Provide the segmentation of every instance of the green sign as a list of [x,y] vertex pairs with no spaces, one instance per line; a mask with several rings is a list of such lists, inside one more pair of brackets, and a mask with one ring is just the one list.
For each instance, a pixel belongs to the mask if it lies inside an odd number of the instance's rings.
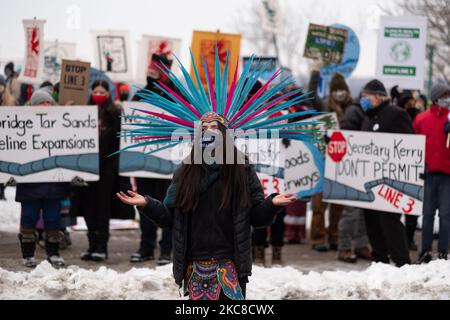
[[419,39],[420,35],[420,29],[416,28],[400,28],[386,27],[385,29],[384,36],[388,38],[404,38],[415,39]]
[[416,68],[414,67],[410,67],[404,66],[406,67],[400,66],[384,66],[383,69],[383,73],[384,75],[403,76],[415,76],[416,74]]
[[344,52],[345,44],[348,34],[347,30],[319,25],[311,24],[310,23],[304,53],[304,57],[317,60],[321,59],[328,64],[341,64]]

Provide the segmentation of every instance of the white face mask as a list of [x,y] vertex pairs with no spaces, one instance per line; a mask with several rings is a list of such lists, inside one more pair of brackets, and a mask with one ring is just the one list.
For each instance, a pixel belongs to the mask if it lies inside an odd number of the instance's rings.
[[202,135],[201,143],[204,148],[207,147],[215,147],[217,143],[218,138],[221,134],[221,131],[218,129],[208,129],[203,132]]
[[437,101],[439,106],[444,107],[445,107],[449,108],[450,106],[450,97],[448,98],[442,99],[438,99],[438,101]]

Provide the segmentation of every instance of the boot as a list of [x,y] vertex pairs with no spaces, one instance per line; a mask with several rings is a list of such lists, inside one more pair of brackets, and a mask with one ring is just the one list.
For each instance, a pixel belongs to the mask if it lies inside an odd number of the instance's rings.
[[60,238],[59,249],[62,250],[67,249],[72,244],[69,232],[64,228],[64,229],[60,230]]
[[95,235],[95,239],[96,245],[91,255],[93,261],[100,262],[104,261],[104,260],[108,259],[107,246],[109,238],[109,234],[97,233]]
[[34,234],[20,233],[18,236],[21,246],[22,255],[23,259],[22,262],[25,267],[32,268],[36,267],[36,262],[34,256],[35,251],[36,247],[36,238]]
[[255,256],[254,263],[257,265],[265,266],[265,247],[263,246],[256,246],[255,249]]
[[362,247],[364,248],[359,248],[355,249],[354,254],[355,252],[356,257],[364,260],[372,261],[372,255],[370,249],[367,247]]
[[272,249],[272,265],[283,265],[282,256],[282,247],[280,246],[273,246]]
[[438,255],[438,259],[441,260],[447,260],[447,256],[448,256],[447,252],[439,252]]
[[87,235],[88,239],[88,249],[84,252],[81,255],[81,260],[88,261],[94,260],[92,258],[92,253],[94,252],[96,245],[96,240],[95,233],[93,232],[88,231]]
[[0,184],[0,201],[5,201],[7,200],[5,196],[5,192],[6,186],[5,188],[4,184]]
[[355,263],[357,262],[357,258],[356,255],[352,254],[351,250],[342,250],[338,252],[338,260],[348,263]]
[[422,251],[416,263],[419,264],[426,264],[432,261],[432,256],[431,252],[427,251]]
[[65,265],[64,259],[60,256],[59,251],[59,246],[60,238],[59,231],[55,231],[57,232],[46,232],[45,237],[45,247],[47,256],[47,260],[53,267],[58,268],[64,267]]

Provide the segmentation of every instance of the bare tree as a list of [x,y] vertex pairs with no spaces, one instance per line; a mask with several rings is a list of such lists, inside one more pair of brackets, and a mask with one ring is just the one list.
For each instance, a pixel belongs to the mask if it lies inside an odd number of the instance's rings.
[[434,57],[433,66],[433,72],[435,80],[443,79],[447,82],[450,82],[450,0],[399,0],[395,5],[388,8],[382,8],[384,12],[393,15],[403,15],[407,14],[425,16],[428,18],[428,44],[429,48],[433,48]]

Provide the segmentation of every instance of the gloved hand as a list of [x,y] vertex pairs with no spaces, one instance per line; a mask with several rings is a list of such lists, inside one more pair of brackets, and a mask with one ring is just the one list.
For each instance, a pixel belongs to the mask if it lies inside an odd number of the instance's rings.
[[79,187],[83,187],[88,186],[87,182],[83,179],[77,176],[75,177],[71,180],[71,186]]
[[325,134],[323,138],[325,142],[326,145],[327,143],[327,146],[330,141],[331,140],[330,137],[329,138],[327,134]]
[[11,186],[16,186],[16,184],[17,184],[15,179],[12,177],[5,183],[5,185],[6,187]]

